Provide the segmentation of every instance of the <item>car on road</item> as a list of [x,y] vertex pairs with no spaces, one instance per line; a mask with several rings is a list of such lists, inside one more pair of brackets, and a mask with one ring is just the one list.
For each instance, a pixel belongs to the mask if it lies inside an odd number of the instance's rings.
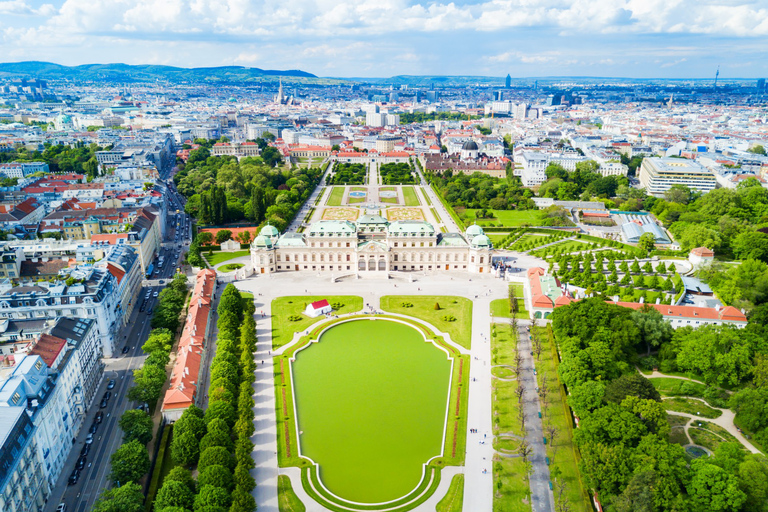
[[104,415],[103,412],[99,411],[96,415],[94,421],[98,424],[100,424],[103,420]]
[[90,444],[85,444],[81,450],[80,455],[83,456],[87,456],[90,450]]
[[57,507],[55,512],[66,512],[67,508],[65,503],[60,503]]
[[153,313],[153,309],[150,309],[147,313],[150,317]]
[[75,469],[70,476],[68,480],[68,485],[74,485],[78,482],[80,473],[79,470]]
[[91,433],[89,433],[86,438],[85,443],[88,444],[92,444],[94,439],[94,435]]
[[105,400],[109,400],[111,397],[111,391],[106,391],[103,396],[104,401]]
[[100,408],[106,408],[108,404],[108,401],[104,399],[100,402]]
[[82,456],[77,460],[76,467],[78,470],[82,470],[85,466],[87,462],[87,458],[84,456]]
[[160,279],[162,280],[159,280],[159,284],[162,284],[160,285],[164,284],[164,280]]
[[124,346],[122,350],[122,354],[126,354],[130,349],[128,346]]
[[114,379],[110,379],[108,382],[107,387],[108,390],[110,390],[114,388],[116,384],[116,382]]
[[153,293],[153,297],[156,297],[154,298],[158,297],[159,293],[160,292],[156,291]]
[[94,434],[97,432],[98,428],[98,423],[96,423],[94,422],[89,428],[89,432],[90,434]]

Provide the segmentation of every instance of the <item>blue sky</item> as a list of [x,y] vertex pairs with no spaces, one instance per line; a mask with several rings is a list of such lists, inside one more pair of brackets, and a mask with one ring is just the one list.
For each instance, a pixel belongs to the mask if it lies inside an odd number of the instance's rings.
[[382,77],[403,74],[550,76],[561,75],[682,78],[712,77],[719,64],[722,79],[768,77],[768,0],[486,0],[426,2],[411,0],[151,0],[0,0],[0,61],[43,60],[69,65],[112,62],[190,66],[244,65],[269,69],[300,69],[322,76]]

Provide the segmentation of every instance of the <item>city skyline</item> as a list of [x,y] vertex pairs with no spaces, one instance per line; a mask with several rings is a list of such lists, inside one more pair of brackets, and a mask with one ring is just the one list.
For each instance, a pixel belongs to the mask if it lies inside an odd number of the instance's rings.
[[235,65],[268,69],[300,69],[322,77],[386,77],[396,75],[461,75],[529,77],[536,76],[574,76],[650,78],[710,78],[720,66],[720,78],[759,78],[768,74],[764,49],[768,44],[768,11],[755,2],[740,2],[737,6],[723,0],[700,2],[684,0],[671,4],[658,1],[588,2],[580,0],[559,3],[511,1],[417,2],[407,0],[335,2],[292,2],[289,9],[275,2],[260,4],[246,0],[229,0],[225,3],[172,1],[159,5],[143,0],[117,2],[70,0],[47,3],[40,0],[0,0],[0,50],[8,61],[42,60],[71,65],[94,63],[160,64],[183,67],[201,67]]

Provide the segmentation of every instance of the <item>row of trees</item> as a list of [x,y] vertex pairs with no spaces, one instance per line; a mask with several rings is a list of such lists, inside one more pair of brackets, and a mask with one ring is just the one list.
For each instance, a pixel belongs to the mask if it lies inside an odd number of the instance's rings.
[[540,197],[548,197],[560,200],[569,200],[597,198],[608,198],[615,197],[620,186],[628,187],[629,181],[625,176],[601,176],[597,171],[599,165],[594,160],[576,163],[576,168],[573,172],[569,172],[559,164],[555,163],[549,164],[545,171],[548,180],[539,188],[538,193]]
[[[208,393],[210,402],[205,412],[194,406],[188,408],[174,425],[171,451],[174,461],[180,465],[171,472],[179,478],[165,479],[155,501],[155,512],[176,512],[178,507],[184,510],[228,510],[232,512],[252,512],[256,505],[251,493],[256,484],[249,471],[255,466],[251,454],[253,445],[250,439],[254,432],[252,386],[255,368],[253,357],[256,347],[254,308],[252,301],[244,301],[235,287],[229,284],[222,294],[218,308],[218,334],[216,355],[211,364],[211,383]],[[196,483],[192,478],[188,468],[196,468],[199,475]]]
[[[763,456],[745,454],[737,443],[722,443],[713,457],[689,462],[682,447],[668,441],[670,428],[658,393],[649,382],[633,370],[637,350],[647,345],[672,353],[685,370],[698,372],[709,382],[741,382],[752,370],[747,367],[759,346],[744,347],[744,342],[753,335],[728,326],[708,326],[698,329],[684,328],[674,332],[655,309],[649,307],[636,311],[609,304],[597,299],[588,299],[555,310],[552,315],[552,326],[562,359],[558,372],[570,392],[569,404],[581,420],[574,439],[581,452],[580,468],[588,485],[598,491],[602,504],[619,512],[642,510],[655,511],[687,511],[702,510],[733,511],[764,511],[768,502],[768,463]],[[739,359],[744,350],[743,366],[726,362],[733,357]]]
[[231,156],[211,157],[204,147],[191,152],[188,161],[174,177],[178,191],[188,199],[184,210],[204,224],[220,224],[245,220],[258,224],[268,221],[282,230],[287,226],[319,181],[323,171],[316,168],[292,170],[271,166],[261,158],[245,158],[240,161]]
[[176,273],[173,278],[159,294],[159,300],[152,317],[151,324],[152,328],[157,329],[166,329],[172,332],[176,332],[180,324],[179,315],[184,305],[187,293],[187,275]]

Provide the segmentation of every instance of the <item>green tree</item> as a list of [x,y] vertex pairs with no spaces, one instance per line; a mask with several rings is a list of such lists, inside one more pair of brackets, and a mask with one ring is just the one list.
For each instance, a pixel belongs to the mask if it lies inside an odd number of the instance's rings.
[[101,495],[92,508],[93,512],[143,512],[144,508],[143,504],[144,496],[140,485],[133,482],[126,482],[120,486],[103,490]]
[[170,481],[175,481],[183,483],[192,493],[195,493],[197,488],[196,483],[192,476],[191,472],[187,469],[180,466],[174,466],[166,476],[163,481],[164,483]]
[[756,145],[746,150],[749,152],[760,155],[766,155],[766,149],[761,145]]
[[624,374],[606,385],[604,396],[605,401],[609,402],[620,403],[626,398],[630,396],[657,401],[661,400],[659,393],[650,381],[638,373]]
[[605,393],[606,384],[600,381],[589,380],[577,385],[573,389],[567,400],[569,405],[573,410],[577,417],[581,418],[585,417],[591,412],[602,406]]
[[688,488],[690,499],[694,510],[721,511],[737,511],[746,500],[746,495],[740,490],[738,481],[736,477],[727,473],[721,468],[702,459],[696,459],[692,464],[693,475]]
[[196,240],[197,240],[199,244],[204,245],[210,244],[214,241],[214,237],[212,233],[208,232],[201,232],[197,234]]
[[672,338],[673,330],[671,326],[657,309],[649,305],[645,305],[639,309],[632,312],[631,317],[640,334],[639,341],[646,344],[649,354],[652,347],[658,347],[663,343],[668,341]]
[[740,260],[751,259],[764,261],[768,261],[768,235],[758,231],[744,231],[735,237],[731,244],[735,256]]
[[232,231],[227,229],[223,229],[216,232],[215,238],[216,244],[220,245],[225,242],[232,239]]
[[224,401],[215,401],[210,403],[204,417],[207,423],[214,419],[218,418],[223,420],[231,427],[233,426],[237,418],[237,414],[233,405]]
[[191,432],[198,440],[201,439],[206,432],[206,424],[204,420],[204,412],[193,404],[184,411],[179,419],[173,424],[174,436],[178,436],[184,433]]
[[214,446],[216,447],[211,447],[201,453],[198,465],[198,470],[202,471],[207,467],[213,465],[221,465],[232,471],[235,465],[235,461],[231,452],[224,447]]
[[227,492],[231,492],[234,487],[234,480],[232,472],[227,468],[221,465],[211,465],[206,467],[200,473],[198,480],[199,485],[202,487],[209,485],[222,488],[227,490]]
[[[234,449],[234,444],[228,432],[226,433],[219,431],[210,431],[200,440],[200,451],[203,452],[209,447],[218,446],[224,447],[231,451]],[[216,421],[223,421],[218,419]]]
[[166,379],[165,368],[152,365],[144,365],[143,367],[134,371],[134,386],[128,390],[127,397],[131,400],[151,404],[156,402],[159,398],[161,391]]
[[234,474],[234,481],[237,487],[241,488],[247,492],[251,492],[255,487],[255,480],[250,474],[249,468],[242,464],[238,464],[235,469]]
[[764,456],[760,455],[750,454],[745,457],[738,467],[738,475],[740,488],[746,496],[746,500],[744,504],[743,509],[748,512],[766,512],[768,509],[768,461]]
[[195,498],[194,507],[195,512],[200,512],[205,507],[219,507],[228,508],[231,502],[229,493],[223,488],[208,485],[206,486],[202,486],[198,494]]
[[128,482],[136,482],[148,472],[150,467],[150,462],[148,453],[146,447],[137,440],[133,440],[120,446],[112,455],[110,459],[111,465],[110,479],[117,484],[122,485]]
[[706,382],[711,383],[735,385],[747,377],[751,371],[754,341],[749,334],[731,325],[706,325],[695,330],[689,329],[675,331],[674,338],[678,347],[676,362],[679,368],[701,374]]
[[200,454],[199,445],[199,441],[194,432],[190,431],[184,431],[179,434],[174,434],[171,444],[171,451],[173,459],[176,463],[187,467],[192,466],[197,463]]
[[651,232],[646,232],[641,235],[638,241],[638,246],[646,255],[655,248],[655,237]]
[[232,504],[229,512],[254,512],[256,509],[256,502],[250,492],[238,487],[232,492]]
[[729,400],[729,407],[735,412],[739,424],[748,430],[755,432],[768,427],[768,388],[764,387],[757,388],[744,388],[734,393]]
[[160,511],[168,507],[181,507],[185,509],[191,509],[194,502],[194,495],[187,485],[181,482],[172,480],[164,480],[162,485],[157,494],[154,504],[154,509]]
[[151,418],[144,410],[128,409],[122,415],[118,423],[123,432],[123,442],[126,443],[136,439],[142,444],[146,445],[152,438],[153,423]]

